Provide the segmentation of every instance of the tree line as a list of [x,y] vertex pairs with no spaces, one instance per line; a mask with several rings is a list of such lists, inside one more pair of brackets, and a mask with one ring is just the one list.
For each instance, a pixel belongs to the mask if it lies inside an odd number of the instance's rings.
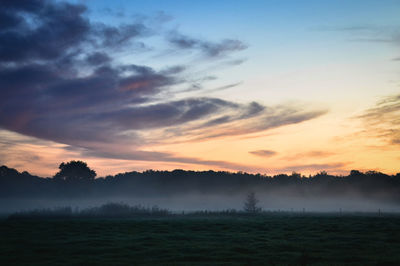
[[53,197],[58,198],[120,196],[164,196],[188,193],[232,194],[253,191],[261,194],[280,189],[289,189],[293,193],[300,195],[338,195],[349,192],[356,193],[368,197],[382,197],[397,201],[400,200],[400,173],[389,175],[374,171],[361,172],[353,169],[347,176],[331,175],[324,171],[306,177],[299,173],[272,175],[253,174],[242,172],[211,171],[187,171],[183,170],[163,171],[148,170],[141,172],[133,171],[96,178],[96,172],[88,167],[87,163],[80,161],[71,161],[66,163],[61,163],[58,171],[52,178],[44,178],[32,175],[25,171],[21,172],[6,166],[0,166],[0,198],[44,198]]

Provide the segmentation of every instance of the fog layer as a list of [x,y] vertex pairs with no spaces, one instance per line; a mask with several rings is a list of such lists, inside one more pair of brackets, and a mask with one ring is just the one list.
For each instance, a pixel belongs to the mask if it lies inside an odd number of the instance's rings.
[[206,171],[200,172],[178,170],[172,171],[159,171],[131,172],[103,178],[89,179],[80,178],[71,180],[67,178],[44,178],[33,176],[26,172],[20,173],[4,166],[0,168],[0,213],[69,206],[78,209],[97,206],[110,202],[123,202],[130,205],[141,205],[147,207],[158,206],[175,212],[186,211],[207,210],[211,211],[231,209],[242,210],[246,196],[250,192],[254,192],[258,200],[258,206],[265,211],[282,211],[305,212],[317,211],[324,212],[352,212],[356,211],[371,212],[400,212],[400,175],[391,176],[376,172],[362,173],[354,170],[346,177],[331,176],[323,172],[311,177],[303,177],[299,174],[270,176],[256,175],[244,173],[237,173]]

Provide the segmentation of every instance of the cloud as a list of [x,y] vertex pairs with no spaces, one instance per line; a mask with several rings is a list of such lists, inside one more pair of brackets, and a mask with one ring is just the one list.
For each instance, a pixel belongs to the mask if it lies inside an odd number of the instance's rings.
[[352,25],[348,26],[336,26],[332,27],[326,26],[315,28],[315,30],[322,31],[332,32],[333,31],[343,32],[349,34],[350,38],[349,41],[366,42],[376,42],[391,43],[396,45],[400,45],[400,36],[398,26],[392,26],[370,25]]
[[100,12],[104,15],[111,16],[117,18],[125,17],[125,13],[123,9],[116,10],[106,7],[107,8],[103,8],[98,11]]
[[102,65],[110,62],[111,60],[111,59],[108,55],[108,54],[100,52],[95,52],[90,54],[86,57],[86,59],[87,63],[91,65],[96,66]]
[[[250,134],[267,130],[287,125],[295,124],[307,121],[318,117],[327,113],[329,110],[306,110],[301,107],[289,104],[285,105],[271,106],[264,106],[255,102],[248,104],[239,104],[231,103],[231,108],[227,108],[221,109],[206,120],[201,120],[196,124],[183,125],[172,128],[168,128],[160,133],[159,139],[162,136],[167,136],[166,141],[173,138],[174,142],[187,142],[205,140],[229,136],[236,136]],[[182,140],[177,140],[180,136]]]
[[257,156],[264,157],[269,157],[273,156],[277,154],[277,152],[270,150],[257,150],[253,151],[250,151],[249,153]]
[[[217,165],[233,168],[239,166],[225,161],[212,161],[175,156],[171,153],[152,152],[144,151],[142,146],[185,137],[192,140],[247,134],[310,120],[324,114],[327,110],[309,110],[291,105],[267,106],[257,102],[239,103],[211,97],[197,97],[177,98],[174,94],[175,87],[191,84],[183,74],[188,69],[184,64],[156,69],[148,65],[122,62],[115,56],[121,50],[130,49],[143,39],[157,33],[142,21],[120,25],[110,25],[102,23],[93,23],[88,16],[88,11],[85,5],[52,1],[26,0],[22,1],[3,1],[0,10],[0,21],[5,23],[0,29],[0,128],[47,141],[69,145],[84,153],[104,157],[138,160],[165,161]],[[241,41],[228,39],[217,42],[210,42],[175,33],[169,36],[170,43],[181,49],[195,49],[207,56],[217,59],[247,48]],[[219,89],[226,89],[241,84],[233,83]],[[202,80],[215,79],[211,76]]]
[[[219,42],[212,42],[194,38],[190,37],[174,31],[170,33],[167,39],[174,47],[185,50],[191,50],[196,49],[200,51],[205,55],[209,57],[219,57],[224,56],[230,53],[240,51],[247,49],[247,45],[242,42],[242,41],[234,39],[225,39]],[[238,64],[242,63],[242,61],[233,61],[233,64]]]
[[370,31],[374,31],[381,28],[373,25],[349,25],[347,26],[324,26],[314,27],[313,30],[320,31],[340,31],[351,32]]
[[214,80],[217,78],[213,77],[207,77],[191,81],[191,85],[187,88],[181,89],[175,92],[178,93],[184,93],[197,91],[201,91],[207,93],[217,92],[220,91],[225,90],[236,87],[242,84],[244,82],[237,82],[217,87],[216,88],[206,89],[203,84],[204,83],[208,81]]
[[283,157],[288,160],[292,160],[308,158],[319,158],[328,157],[334,155],[335,153],[327,151],[314,150],[310,151],[301,153],[296,153],[292,155],[287,156]]
[[134,24],[126,24],[118,26],[119,27],[114,26],[110,26],[103,24],[95,24],[92,29],[93,33],[93,40],[97,41],[96,44],[97,46],[109,48],[120,48],[121,46],[128,45],[133,38],[143,37],[147,35],[151,35],[151,30],[147,28],[144,24],[140,23],[136,23]]
[[[65,55],[66,51],[76,50],[79,45],[88,40],[90,29],[90,22],[82,16],[86,11],[86,7],[82,5],[76,5],[65,3],[54,4],[47,1],[22,1],[24,3],[16,3],[21,1],[5,1],[8,3],[1,7],[0,19],[3,20],[5,16],[13,17],[18,19],[18,23],[10,24],[8,28],[2,28],[0,35],[0,60],[3,62],[25,62],[29,60],[51,60],[58,59]],[[36,22],[34,24],[29,22],[30,19]]]
[[211,89],[207,90],[207,92],[213,92],[225,90],[236,87],[242,84],[244,82],[237,82],[235,83],[234,83],[226,85]]
[[295,109],[291,106],[280,106],[278,107],[270,107],[260,114],[262,115],[252,117],[247,115],[241,115],[239,119],[231,119],[225,122],[236,122],[239,120],[244,120],[239,123],[231,124],[229,128],[224,128],[216,131],[210,134],[206,134],[201,138],[212,138],[226,136],[231,136],[247,134],[263,131],[287,125],[300,123],[309,120],[316,118],[327,113],[327,110],[320,110],[306,111],[302,109]]
[[[77,77],[68,79],[57,75],[57,71],[49,67],[42,67],[35,65],[31,65],[9,70],[0,71],[0,87],[9,88],[0,100],[1,105],[0,110],[4,115],[0,116],[0,125],[4,128],[28,135],[67,143],[71,140],[76,139],[103,140],[108,133],[110,138],[116,136],[110,132],[116,130],[109,127],[116,121],[122,121],[127,115],[144,114],[144,118],[152,119],[150,113],[146,114],[140,111],[151,111],[155,112],[157,108],[148,108],[130,107],[129,105],[146,101],[146,97],[151,97],[163,87],[174,83],[175,79],[171,76],[162,75],[152,70],[142,71],[135,71],[122,77],[125,72],[110,68],[99,69],[94,73],[86,77]],[[168,110],[162,105],[158,105],[159,110],[167,112],[159,115],[171,115],[172,109]],[[137,123],[132,123],[130,128],[138,128]]]
[[284,167],[285,168],[274,169],[274,171],[279,172],[291,172],[312,171],[316,171],[314,172],[323,171],[330,171],[334,173],[342,173],[344,174],[349,172],[343,169],[347,164],[348,163],[343,163],[339,162],[341,163],[331,163],[313,164],[295,165]]
[[228,109],[237,108],[237,104],[215,98],[188,98],[188,99],[134,107],[107,113],[99,113],[97,118],[100,119],[108,120],[110,125],[114,126],[120,129],[126,128],[127,129],[147,129],[182,125],[191,121],[198,120],[207,117],[212,114],[220,112],[223,109]]
[[209,160],[190,157],[182,157],[176,156],[171,153],[162,152],[144,151],[137,150],[127,151],[123,151],[116,149],[106,149],[108,150],[98,151],[100,150],[95,151],[89,150],[85,152],[81,153],[86,156],[92,156],[98,158],[110,158],[124,160],[154,161],[154,162],[158,161],[179,163],[197,165],[206,165],[236,171],[244,171],[253,172],[257,169],[259,171],[265,172],[265,169],[255,168],[255,167],[238,163],[234,163],[220,160]]
[[20,62],[26,63],[36,60],[46,61],[63,60],[67,59],[72,60],[76,60],[84,53],[83,50],[92,49],[98,49],[121,48],[129,44],[133,40],[150,34],[150,30],[146,26],[141,23],[127,24],[116,26],[111,26],[99,23],[93,23],[86,17],[87,9],[84,5],[61,2],[27,0],[22,3],[16,3],[22,1],[11,1],[6,4],[2,5],[0,12],[0,21],[4,21],[6,25],[0,32],[0,60],[3,62]]
[[361,120],[364,124],[366,131],[369,135],[373,137],[382,139],[394,145],[400,145],[400,95],[392,95],[388,96],[377,102],[375,106],[369,109],[365,110],[363,114],[356,117]]
[[224,64],[228,65],[232,65],[234,66],[242,64],[248,60],[246,59],[236,59],[232,60],[229,60],[224,62]]

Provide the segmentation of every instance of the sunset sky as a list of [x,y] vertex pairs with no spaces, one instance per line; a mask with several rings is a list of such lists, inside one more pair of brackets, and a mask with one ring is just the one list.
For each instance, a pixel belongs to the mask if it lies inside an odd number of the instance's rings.
[[0,4],[0,164],[43,176],[54,176],[61,161],[83,160],[101,176],[127,171],[187,169],[258,172],[269,174],[299,172],[308,175],[322,170],[336,174],[347,174],[351,169],[380,171],[392,174],[400,171],[400,0],[306,1],[289,0],[235,1],[76,1],[8,0]]

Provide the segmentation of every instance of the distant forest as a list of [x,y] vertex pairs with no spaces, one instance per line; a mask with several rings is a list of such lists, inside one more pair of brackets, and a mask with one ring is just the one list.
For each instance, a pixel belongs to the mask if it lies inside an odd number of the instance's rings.
[[164,171],[149,170],[142,172],[129,172],[103,177],[96,178],[96,172],[88,167],[86,163],[81,161],[73,161],[59,165],[60,171],[52,178],[44,178],[32,175],[25,171],[21,173],[14,169],[4,166],[0,166],[0,198],[78,198],[119,197],[166,196],[195,193],[221,195],[234,195],[240,193],[252,191],[263,194],[275,191],[286,191],[290,190],[291,194],[302,196],[339,196],[348,193],[356,194],[368,198],[389,200],[399,202],[400,198],[400,173],[389,175],[375,171],[361,172],[353,169],[348,176],[339,176],[331,175],[324,171],[312,176],[303,176],[299,173],[285,174],[270,176],[259,174],[251,174],[242,172],[208,171],[186,171],[182,170]]

